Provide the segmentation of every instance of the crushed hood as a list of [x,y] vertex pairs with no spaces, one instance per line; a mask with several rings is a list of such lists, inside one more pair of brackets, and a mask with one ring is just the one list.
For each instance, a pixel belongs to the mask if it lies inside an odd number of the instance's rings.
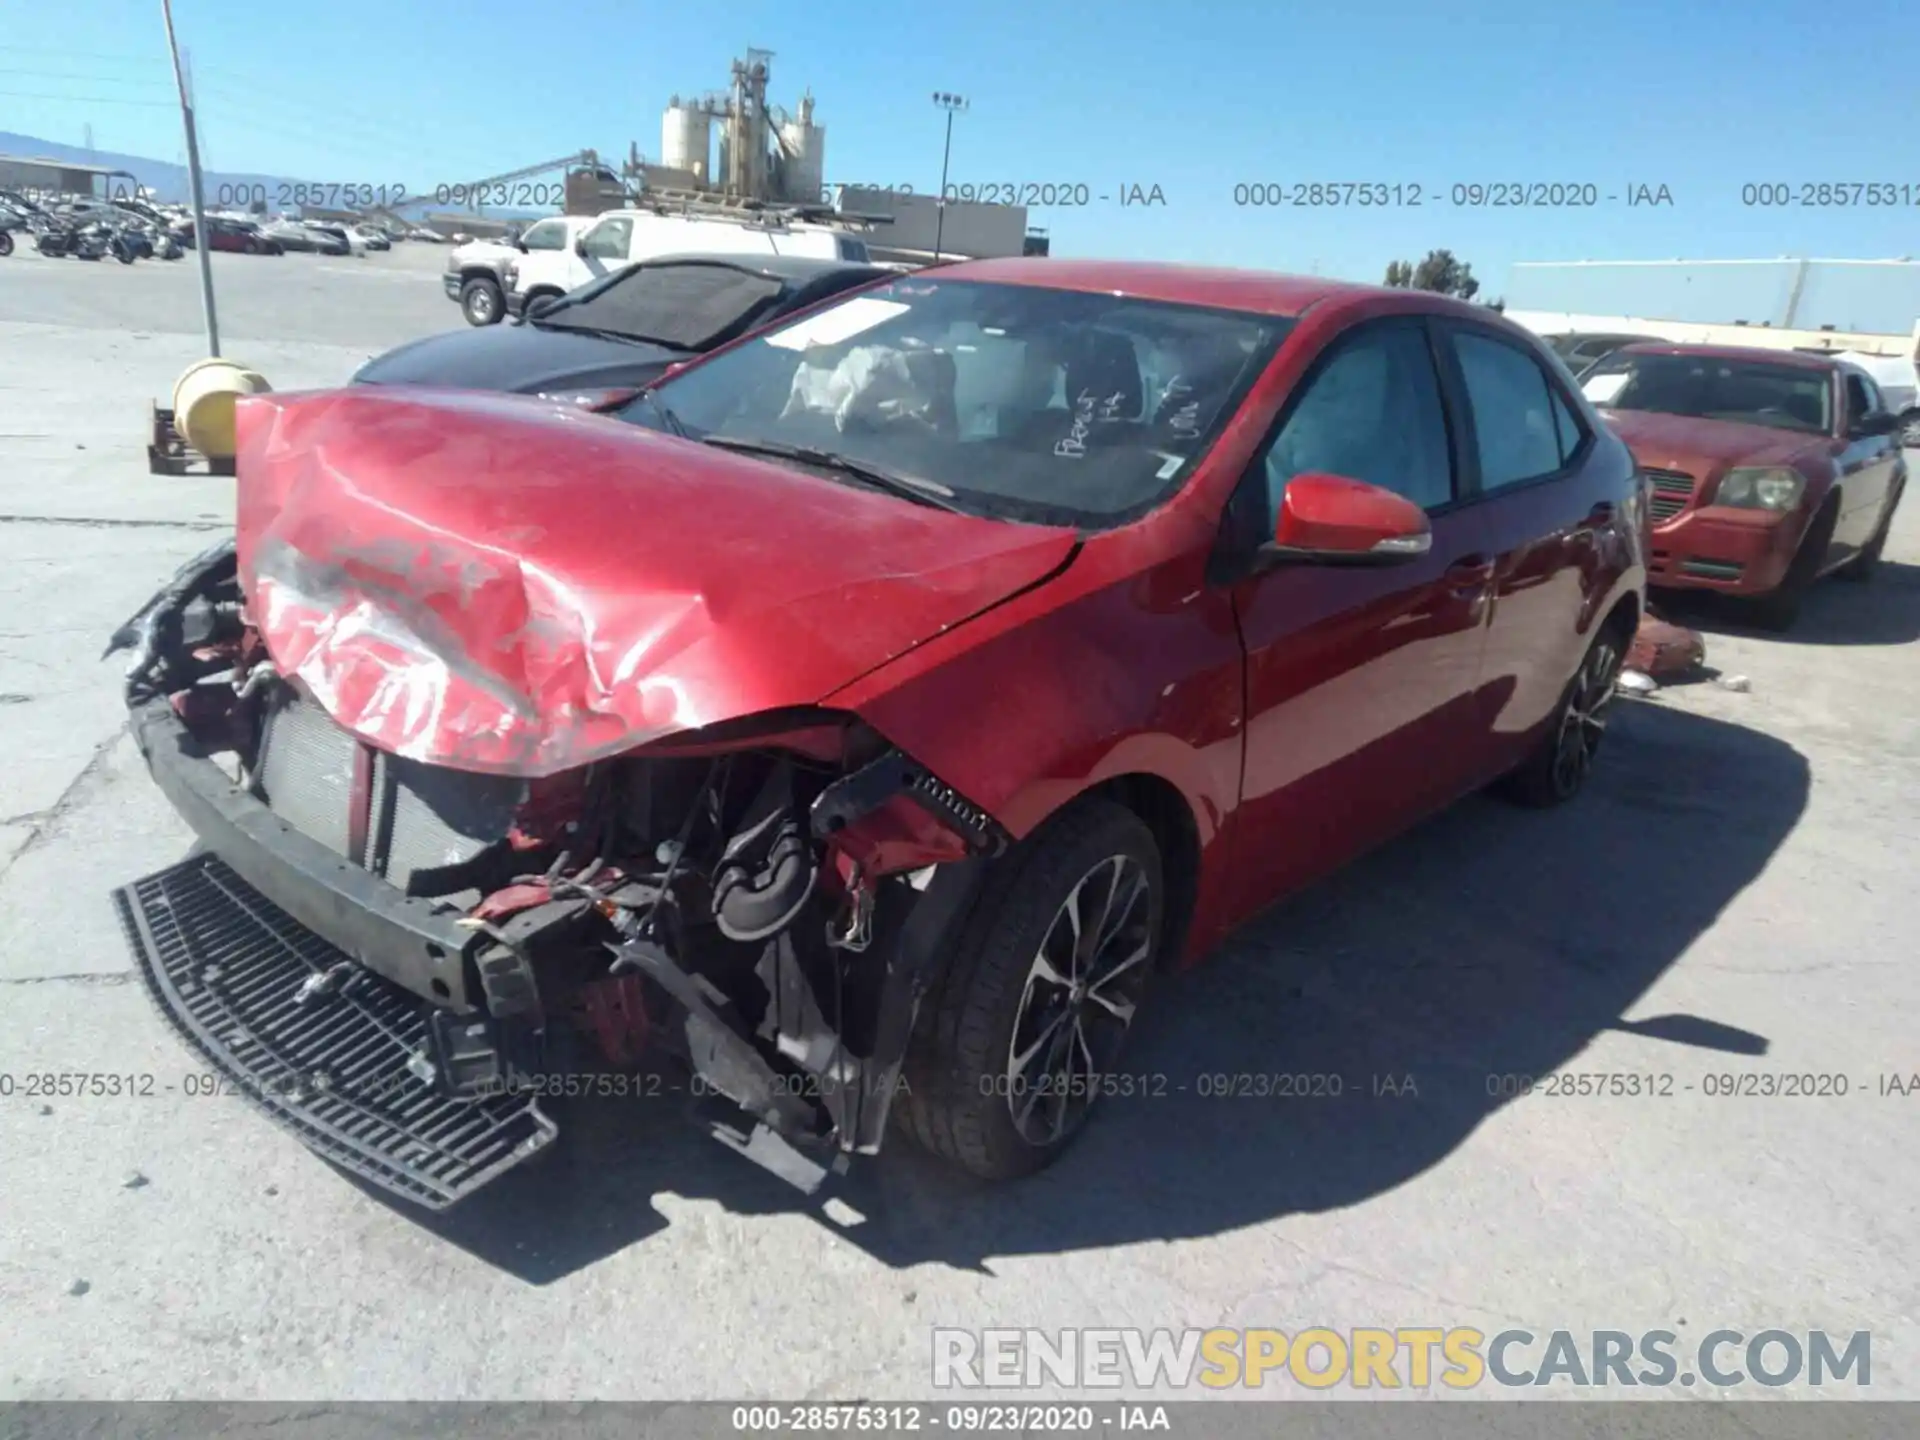
[[252,617],[275,661],[342,724],[376,747],[405,757],[489,773],[544,776],[674,733],[773,708],[817,703],[852,680],[1054,573],[1074,554],[1075,532],[951,514],[772,463],[707,448],[557,403],[504,396],[358,386],[342,391],[250,397],[238,406],[237,555]]
[[1671,469],[1701,476],[1734,465],[1792,465],[1803,458],[1820,452],[1830,444],[1826,437],[1766,426],[1652,412],[1608,409],[1602,411],[1609,425],[1627,443],[1639,466]]

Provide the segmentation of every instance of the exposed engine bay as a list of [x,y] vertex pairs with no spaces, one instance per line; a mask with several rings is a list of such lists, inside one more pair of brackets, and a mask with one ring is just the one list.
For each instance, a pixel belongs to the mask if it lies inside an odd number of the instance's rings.
[[[156,997],[191,1041],[328,1158],[430,1207],[450,1204],[551,1140],[540,1097],[594,1093],[590,1078],[668,1065],[728,1112],[714,1132],[806,1189],[882,1141],[920,996],[977,883],[979,864],[1008,843],[997,823],[851,714],[806,707],[683,731],[568,771],[529,778],[479,773],[390,754],[336,723],[296,678],[282,674],[248,610],[231,541],[200,555],[114,636],[108,651],[131,651],[126,697],[152,773],[213,854],[185,862],[199,870],[119,892],[122,916]],[[504,1136],[483,1153],[446,1139],[490,1126]],[[258,955],[214,924],[216,910],[257,940]],[[426,1132],[407,1106],[446,1117]]]

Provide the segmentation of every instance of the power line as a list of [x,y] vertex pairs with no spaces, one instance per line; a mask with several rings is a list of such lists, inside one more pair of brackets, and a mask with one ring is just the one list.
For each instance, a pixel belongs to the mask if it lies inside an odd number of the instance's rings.
[[143,100],[96,96],[56,95],[0,90],[0,95],[13,99],[26,99],[50,101],[59,101],[82,104],[97,104],[168,108],[176,108],[176,102],[164,100]]

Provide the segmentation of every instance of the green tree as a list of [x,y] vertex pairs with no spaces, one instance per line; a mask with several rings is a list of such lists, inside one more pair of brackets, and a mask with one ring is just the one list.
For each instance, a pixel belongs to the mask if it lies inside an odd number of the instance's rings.
[[1396,288],[1414,288],[1470,300],[1480,291],[1480,282],[1472,274],[1470,265],[1457,259],[1449,249],[1431,250],[1417,265],[1404,261],[1389,262],[1384,284]]

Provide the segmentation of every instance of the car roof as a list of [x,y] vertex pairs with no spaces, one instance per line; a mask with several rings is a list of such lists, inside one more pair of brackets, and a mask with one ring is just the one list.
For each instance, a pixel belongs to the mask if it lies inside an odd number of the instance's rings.
[[1692,356],[1777,364],[1817,371],[1830,371],[1838,368],[1839,362],[1831,357],[1770,348],[1654,341],[1637,343],[1623,347],[1620,353]]
[[650,258],[637,263],[648,268],[665,265],[694,263],[721,266],[742,272],[800,284],[830,273],[856,272],[878,278],[895,273],[870,263],[794,255],[756,254],[749,252],[678,252]]
[[1485,309],[1434,294],[1268,271],[1150,262],[1025,257],[966,261],[938,267],[941,278],[1101,293],[1295,318],[1317,303],[1329,300],[1358,300],[1373,295],[1424,296],[1436,312],[1462,312],[1485,316]]

